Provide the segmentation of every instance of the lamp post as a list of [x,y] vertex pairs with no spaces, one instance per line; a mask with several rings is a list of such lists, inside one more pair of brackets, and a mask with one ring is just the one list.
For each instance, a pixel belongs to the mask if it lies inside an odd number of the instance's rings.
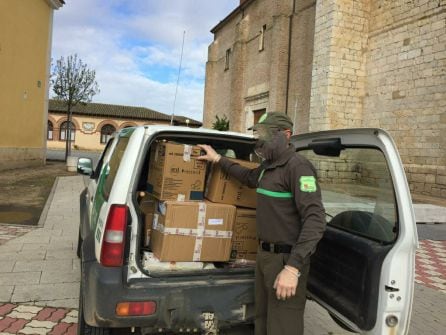
[[191,120],[187,119],[184,121],[186,122],[186,126],[189,127],[189,123],[190,121]]

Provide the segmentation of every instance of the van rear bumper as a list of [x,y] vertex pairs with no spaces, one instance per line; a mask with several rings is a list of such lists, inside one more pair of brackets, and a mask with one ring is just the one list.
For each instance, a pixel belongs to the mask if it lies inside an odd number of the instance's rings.
[[[155,278],[140,280],[129,285],[123,283],[123,268],[106,268],[94,261],[83,263],[82,286],[84,316],[86,323],[92,326],[112,328],[127,327],[138,327],[159,332],[159,329],[175,331],[182,329],[203,329],[204,323],[204,313],[214,313],[214,322],[218,322],[218,328],[225,328],[240,324],[253,323],[254,319],[254,283],[253,276],[238,276],[235,280],[226,275],[224,279],[206,276],[182,278]],[[115,313],[116,305],[120,302],[138,302],[141,301],[154,301],[157,307],[154,315],[144,316],[118,317]]]

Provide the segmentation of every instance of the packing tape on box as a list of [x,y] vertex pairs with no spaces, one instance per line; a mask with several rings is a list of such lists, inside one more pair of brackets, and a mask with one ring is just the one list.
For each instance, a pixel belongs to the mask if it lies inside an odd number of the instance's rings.
[[183,158],[183,159],[185,162],[189,162],[191,159],[192,150],[192,146],[190,145],[184,145]]
[[159,150],[159,146],[160,148],[159,144],[157,145],[156,145],[154,157],[154,161],[157,162],[158,160]]
[[197,229],[187,228],[180,228],[166,227],[162,224],[158,222],[158,215],[155,213],[153,223],[153,228],[163,234],[168,235],[192,236],[196,237],[195,242],[193,257],[193,261],[200,261],[201,255],[202,246],[204,237],[217,238],[232,238],[233,231],[229,231],[210,229],[205,229],[206,209],[206,205],[204,202],[200,202],[199,205],[197,225]]
[[199,229],[183,228],[174,228],[166,227],[162,224],[158,223],[154,228],[161,233],[167,235],[193,236],[200,237],[223,238],[232,238],[232,231],[212,230],[206,229],[199,235]]
[[204,202],[200,202],[199,204],[197,226],[197,237],[196,237],[194,250],[193,257],[193,261],[199,261],[201,257],[201,253],[203,241],[203,237],[205,229],[206,208],[206,204]]

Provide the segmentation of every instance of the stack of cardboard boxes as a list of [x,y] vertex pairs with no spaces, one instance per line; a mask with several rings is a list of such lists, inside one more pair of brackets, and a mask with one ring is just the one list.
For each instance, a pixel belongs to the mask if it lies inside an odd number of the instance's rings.
[[[233,177],[224,172],[218,164],[213,164],[211,168],[205,192],[206,198],[213,202],[220,203],[224,203],[236,206],[236,215],[233,230],[231,253],[230,258],[234,260],[255,260],[258,245],[256,234],[256,190],[243,185]],[[245,167],[254,168],[258,166],[258,163],[234,159],[234,161]]]
[[[223,172],[218,165],[213,164],[205,181],[207,163],[196,158],[202,154],[199,147],[169,142],[158,142],[152,146],[149,165],[148,190],[140,200],[140,207],[145,215],[145,233],[144,242],[159,260],[183,262],[191,261],[210,262],[225,262],[230,260],[255,260],[257,245],[255,223],[256,194],[254,189],[247,188]],[[237,160],[241,165],[251,168],[257,167],[256,163]]]

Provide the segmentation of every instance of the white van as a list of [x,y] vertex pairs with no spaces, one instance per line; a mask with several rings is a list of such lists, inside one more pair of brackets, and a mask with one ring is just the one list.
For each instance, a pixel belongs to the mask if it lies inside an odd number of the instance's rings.
[[[81,216],[78,253],[81,258],[81,287],[79,307],[79,334],[109,334],[115,328],[127,328],[139,334],[171,333],[238,334],[249,334],[253,332],[254,302],[254,269],[250,267],[235,268],[221,262],[207,269],[188,269],[172,271],[149,270],[143,265],[144,216],[137,202],[138,193],[146,189],[151,144],[164,140],[187,144],[210,144],[216,149],[241,159],[249,160],[253,157],[254,137],[245,134],[181,127],[159,126],[144,126],[124,129],[112,137],[94,170],[89,159],[80,159],[78,171],[91,177],[91,182],[81,195]],[[417,245],[417,233],[410,192],[399,155],[391,136],[381,129],[349,129],[313,133],[293,136],[291,142],[298,152],[310,160],[317,169],[328,224],[325,234],[312,258],[308,287],[309,297],[323,306],[338,323],[347,329],[364,334],[408,334],[414,286],[415,253]]]

